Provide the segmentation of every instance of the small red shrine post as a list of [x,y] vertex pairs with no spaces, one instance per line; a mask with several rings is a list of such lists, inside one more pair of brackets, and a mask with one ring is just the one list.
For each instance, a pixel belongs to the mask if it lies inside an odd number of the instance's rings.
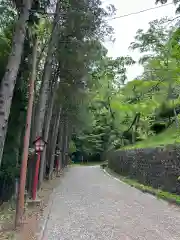
[[37,159],[36,163],[35,172],[33,185],[32,196],[33,200],[37,199],[36,198],[37,191],[38,179],[39,175],[39,171],[41,156],[41,151],[42,153],[45,147],[45,143],[46,144],[48,143],[46,142],[41,138],[43,137],[38,137],[33,143],[35,146],[35,150],[37,155]]

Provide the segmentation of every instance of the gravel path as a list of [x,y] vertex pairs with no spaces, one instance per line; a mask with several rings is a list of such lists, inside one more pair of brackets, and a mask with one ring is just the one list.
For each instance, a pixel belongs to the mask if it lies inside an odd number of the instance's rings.
[[169,205],[169,204],[150,195],[141,192],[125,184],[118,181],[104,173],[100,167],[71,167],[68,171],[54,194],[54,199],[44,235],[43,240],[116,240],[180,240],[180,209]]

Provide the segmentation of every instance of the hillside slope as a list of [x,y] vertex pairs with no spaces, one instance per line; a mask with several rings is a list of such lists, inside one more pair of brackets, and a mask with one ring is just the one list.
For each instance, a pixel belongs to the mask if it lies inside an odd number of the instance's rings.
[[178,131],[175,125],[176,124],[172,125],[172,126],[161,133],[157,135],[150,137],[147,139],[143,141],[137,143],[133,145],[129,145],[124,147],[123,149],[127,149],[144,148],[149,148],[154,147],[163,146],[171,144],[180,144],[180,131]]

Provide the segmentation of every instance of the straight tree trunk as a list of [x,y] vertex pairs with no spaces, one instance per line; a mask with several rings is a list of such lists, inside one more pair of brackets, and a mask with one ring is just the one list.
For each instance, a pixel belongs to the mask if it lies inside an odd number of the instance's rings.
[[135,144],[135,140],[136,142],[135,137],[136,139],[135,134],[136,134],[135,130],[135,126],[132,126],[132,144]]
[[13,39],[12,48],[8,61],[8,62],[5,74],[1,82],[0,91],[0,165],[2,164],[1,163],[6,135],[7,131],[8,122],[10,111],[14,89],[19,68],[21,60],[26,32],[26,27],[27,21],[29,18],[29,12],[31,8],[32,2],[32,0],[24,0],[23,2],[23,6],[22,11],[18,20],[16,26]]
[[55,109],[56,111],[55,106],[53,106],[53,110],[52,117],[51,119],[49,132],[48,137],[48,143],[46,147],[46,161],[44,167],[44,176],[46,171],[46,175],[47,179],[49,175],[50,164],[51,148],[53,135],[53,131],[56,121],[57,111],[56,113]]
[[62,153],[63,147],[63,142],[64,128],[65,130],[64,125],[63,117],[62,115],[60,121],[59,126],[58,141],[58,146],[60,150],[60,155],[58,156],[58,160],[59,168],[62,169],[63,167],[63,160],[62,162],[63,155],[63,151]]
[[61,158],[62,168],[64,168],[65,164],[65,144],[66,128],[66,120],[64,115],[63,113],[62,120],[62,127],[61,131],[60,144],[61,154]]
[[179,129],[179,123],[177,113],[175,108],[173,108],[174,117],[175,117],[176,128]]
[[30,142],[30,146],[33,146],[33,143],[35,136],[33,136],[33,132],[35,132],[33,130],[35,125],[35,121],[36,109],[36,103],[34,100],[32,114],[31,129]]
[[66,167],[67,165],[67,161],[68,147],[68,125],[67,116],[66,118],[65,125],[65,129],[64,144],[64,161]]
[[65,157],[65,161],[66,167],[68,165],[69,161],[69,143],[71,135],[71,131],[70,126],[68,119],[66,121],[66,130],[65,145],[66,154]]
[[68,132],[67,130],[65,141],[65,165],[67,166],[68,165],[69,155],[69,137]]
[[56,119],[56,121],[55,125],[53,129],[53,132],[51,144],[50,148],[51,146],[50,162],[49,177],[49,179],[52,178],[54,164],[55,154],[57,140],[59,127],[61,113],[61,109],[59,109],[58,112]]
[[63,167],[67,166],[66,165],[66,161],[67,157],[66,159],[67,144],[67,133],[68,135],[67,128],[67,118],[68,117],[64,116],[64,126],[62,140],[62,159]]
[[24,197],[26,182],[27,167],[29,148],[30,133],[31,127],[31,122],[33,105],[34,95],[34,87],[36,76],[36,70],[37,54],[38,40],[39,39],[35,38],[34,43],[32,59],[32,70],[29,83],[29,97],[27,113],[26,120],[26,127],[25,131],[23,149],[22,160],[20,176],[20,181],[18,199],[17,203],[16,220],[16,227],[23,215],[24,207]]
[[51,37],[49,43],[47,55],[45,64],[44,69],[41,85],[40,93],[38,101],[37,109],[36,113],[35,126],[35,134],[32,134],[36,137],[42,136],[43,127],[45,114],[46,110],[46,104],[48,97],[49,90],[50,84],[50,80],[52,73],[52,69],[53,55],[55,51],[55,48],[57,44],[58,39],[57,36],[57,27],[59,18],[60,6],[60,0],[58,0],[56,6],[56,10]]
[[[173,99],[173,105],[176,105],[174,104],[174,100],[173,96],[174,98],[173,93],[172,84],[170,81],[169,85],[168,90],[167,100],[171,99],[169,100]],[[178,118],[175,107],[173,108],[173,112],[175,120],[176,128],[179,129],[179,123]]]
[[[43,137],[46,142],[48,142],[48,138],[50,126],[50,124],[52,116],[54,101],[57,89],[59,84],[58,85],[57,78],[55,84],[55,85],[51,92],[49,96],[49,104],[46,115],[47,116],[45,120],[44,129],[44,133]],[[39,187],[41,186],[43,179],[44,175],[44,171],[46,156],[46,152],[47,146],[45,146],[44,151],[42,153],[41,159],[41,163],[39,175]]]

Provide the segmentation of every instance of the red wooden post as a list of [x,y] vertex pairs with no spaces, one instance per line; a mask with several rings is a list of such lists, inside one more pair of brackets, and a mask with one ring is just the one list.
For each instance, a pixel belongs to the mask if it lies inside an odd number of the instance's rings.
[[37,158],[35,170],[34,181],[32,195],[33,200],[37,199],[36,198],[36,196],[38,181],[39,169],[40,163],[41,153],[39,152],[37,152]]
[[34,87],[36,76],[36,67],[37,58],[38,40],[36,37],[33,49],[33,58],[31,78],[29,81],[29,93],[28,106],[26,120],[26,128],[24,137],[23,150],[21,167],[20,178],[20,182],[18,192],[18,196],[16,209],[15,226],[16,228],[20,222],[21,222],[24,211],[24,203],[25,187],[26,183],[27,167],[28,158],[29,146],[30,133],[32,116],[32,112],[34,96]]

